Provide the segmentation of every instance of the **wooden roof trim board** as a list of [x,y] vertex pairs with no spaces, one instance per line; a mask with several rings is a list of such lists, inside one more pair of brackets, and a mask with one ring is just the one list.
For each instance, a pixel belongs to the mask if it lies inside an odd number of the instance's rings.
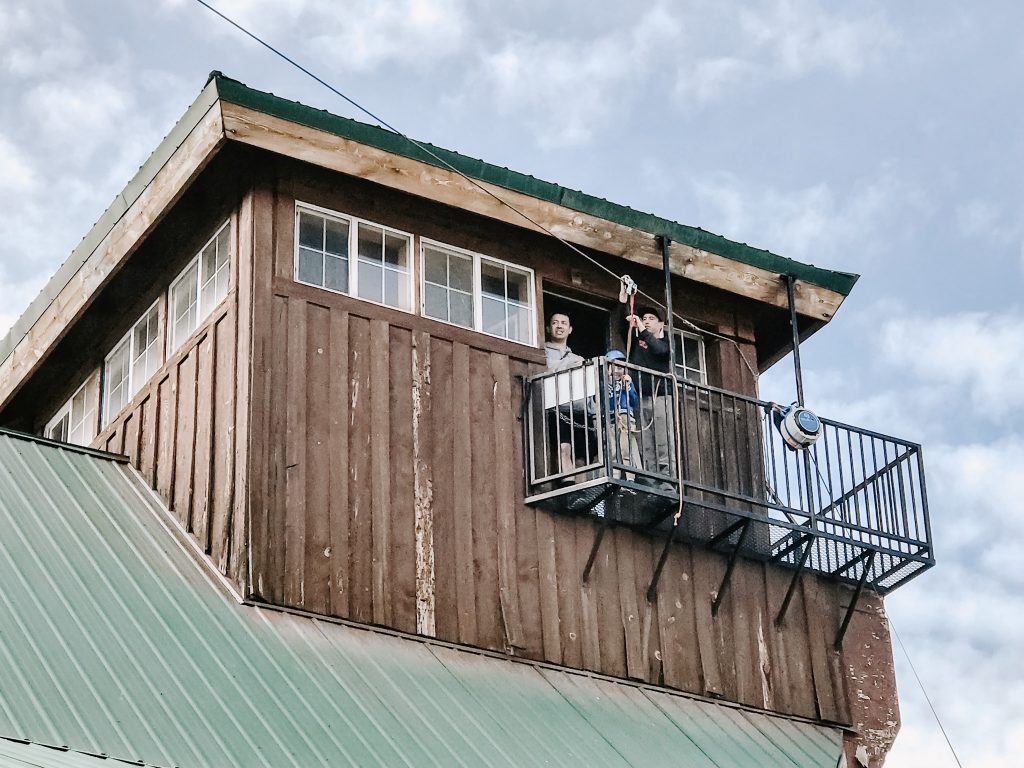
[[[660,270],[662,266],[661,251],[653,234],[481,180],[476,183],[509,204],[504,205],[456,172],[242,106],[223,101],[225,129],[229,139],[297,159],[542,233],[546,230],[574,244],[612,254]],[[788,307],[785,286],[776,273],[674,241],[670,247],[672,273],[782,308]],[[797,283],[797,310],[801,314],[827,323],[845,298],[842,293],[803,281]],[[536,228],[508,206],[523,212],[545,229]]]
[[[259,91],[215,73],[197,99],[0,342],[0,407],[6,404],[97,294],[227,140],[264,148],[533,230],[524,219],[403,137],[386,130],[321,111]],[[661,258],[655,236],[666,233],[673,241],[670,251],[672,270],[676,274],[778,307],[786,307],[785,289],[777,276],[783,272],[796,275],[797,312],[819,322],[829,322],[856,281],[858,276],[806,265],[708,233],[433,146],[430,150],[568,242],[613,254],[660,270]]]

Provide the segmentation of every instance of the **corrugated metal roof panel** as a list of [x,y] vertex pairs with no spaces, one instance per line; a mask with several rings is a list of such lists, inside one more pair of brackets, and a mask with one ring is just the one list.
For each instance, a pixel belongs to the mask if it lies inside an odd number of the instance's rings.
[[[0,737],[33,742],[26,746],[0,741],[0,767],[32,765],[73,768],[115,764],[80,752],[159,766],[450,766],[661,766],[670,762],[696,766],[834,766],[839,753],[839,732],[608,681],[235,603],[184,548],[168,524],[168,514],[125,464],[0,431],[0,650]],[[49,751],[37,745],[71,748],[72,752]]]

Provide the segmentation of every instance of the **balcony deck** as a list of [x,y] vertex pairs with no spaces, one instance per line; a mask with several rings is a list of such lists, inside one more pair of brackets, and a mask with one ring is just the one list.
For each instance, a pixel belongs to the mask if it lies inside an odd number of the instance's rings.
[[[934,565],[921,446],[914,443],[823,418],[821,437],[812,447],[794,451],[785,444],[771,420],[771,403],[689,381],[677,381],[673,392],[667,376],[625,365],[639,389],[635,423],[626,433],[616,395],[612,363],[596,358],[573,370],[538,375],[525,382],[524,416],[527,475],[526,501],[557,513],[590,515],[604,523],[621,524],[806,571],[885,594]],[[657,422],[647,412],[660,390],[670,409],[670,428],[650,436]],[[655,455],[662,439],[676,459],[670,468],[656,467]],[[570,444],[575,466],[560,467],[559,444]]]

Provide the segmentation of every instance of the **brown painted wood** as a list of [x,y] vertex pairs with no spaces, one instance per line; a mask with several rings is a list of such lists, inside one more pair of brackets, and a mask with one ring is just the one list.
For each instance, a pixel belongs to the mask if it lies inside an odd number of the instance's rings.
[[556,663],[563,663],[561,635],[560,590],[558,576],[555,522],[551,514],[540,510],[530,510],[536,522],[538,565],[538,584],[543,646],[543,658]]
[[[690,546],[677,546],[671,551],[659,583],[658,600],[658,623],[663,666],[663,680],[666,685],[689,691],[703,693],[702,647],[699,641],[697,621],[699,601],[702,597],[695,589],[694,566]],[[712,665],[712,679],[716,667]]]
[[348,313],[331,310],[329,322],[329,396],[326,416],[330,425],[327,454],[330,462],[329,481],[330,591],[329,612],[336,616],[347,617],[351,615],[350,598],[351,585],[350,574],[350,561],[352,557],[350,542],[349,471],[349,448],[350,380],[348,342],[349,336]]
[[305,534],[303,557],[303,607],[307,610],[323,614],[329,612],[332,563],[330,521],[330,478],[337,459],[329,453],[330,433],[330,381],[334,374],[330,366],[330,310],[314,304],[306,304],[305,387],[304,396],[306,411],[305,448],[305,483],[302,489],[304,502]]
[[375,623],[391,625],[393,621],[393,605],[390,578],[392,552],[390,470],[389,388],[384,385],[389,375],[389,327],[381,320],[371,320],[370,325],[369,356],[370,378],[369,386],[370,414],[371,464],[370,468],[372,535],[372,615]]
[[370,322],[361,317],[349,316],[349,376],[350,380],[349,465],[349,499],[351,514],[350,531],[351,553],[350,568],[351,600],[350,617],[358,621],[373,621],[373,555],[374,551],[372,517],[371,447],[372,416],[371,411]]
[[154,382],[150,384],[151,395],[145,399],[139,411],[140,419],[140,452],[138,468],[145,481],[150,487],[155,488],[156,484],[155,468],[158,431],[158,408],[159,402],[158,389]]
[[235,348],[236,330],[234,311],[216,324],[213,335],[216,352],[214,366],[213,415],[213,450],[211,470],[210,554],[213,562],[222,574],[229,575],[229,560],[232,550],[232,511],[235,473],[236,395],[238,385],[235,366],[236,352]]
[[431,337],[430,351],[431,367],[432,484],[432,499],[434,515],[434,542],[436,631],[439,638],[454,640],[459,638],[460,615],[458,601],[458,584],[459,562],[456,540],[455,477],[455,454],[454,425],[455,415],[454,392],[453,345],[448,341]]
[[215,333],[212,328],[197,347],[196,420],[193,464],[194,468],[192,495],[192,531],[203,552],[210,552],[210,535],[209,524],[212,488],[212,454],[214,406]]
[[389,476],[389,527],[390,541],[386,543],[389,554],[389,571],[386,575],[385,589],[389,592],[392,615],[389,624],[403,631],[416,633],[416,535],[414,478],[416,457],[413,451],[413,370],[412,335],[409,330],[391,327],[388,332],[389,364],[388,379],[390,386],[383,388],[388,396],[389,443],[386,462]]
[[470,443],[472,553],[477,642],[485,648],[504,649],[506,644],[500,605],[497,563],[498,559],[495,475],[496,468],[494,395],[497,385],[491,370],[489,354],[480,350],[469,350],[470,383],[468,407],[471,424],[467,434]]
[[[616,535],[606,535],[599,550],[592,580],[595,588],[598,619],[598,635],[600,646],[600,671],[618,677],[627,677],[626,645],[619,585],[619,554]],[[623,553],[623,558],[628,558],[630,553]]]
[[508,357],[491,353],[489,358],[492,381],[492,400],[494,448],[493,476],[495,509],[497,520],[497,561],[499,602],[506,647],[523,648],[525,644],[523,624],[520,610],[519,581],[517,571],[516,495],[513,474],[515,464],[513,428],[511,372]]
[[458,637],[464,642],[475,646],[478,642],[475,585],[473,512],[474,508],[472,472],[473,455],[471,448],[473,423],[471,418],[470,349],[463,344],[454,344],[452,350],[452,432],[453,454],[452,480],[456,583],[456,606],[458,617]]
[[582,570],[577,553],[576,521],[565,517],[554,517],[553,531],[555,543],[560,641],[562,652],[562,662],[568,667],[583,668],[582,608],[580,590],[580,577]]
[[171,496],[173,510],[185,529],[191,533],[193,490],[195,433],[196,429],[196,388],[198,364],[198,353],[193,349],[178,365],[178,377],[176,429],[172,437],[173,441],[174,482]]
[[718,617],[712,617],[711,606],[724,572],[724,565],[718,563],[721,557],[691,549],[692,564],[691,575],[693,582],[693,601],[698,649],[700,655],[703,693],[712,696],[728,696],[727,674],[723,668],[729,661],[721,657],[721,635],[718,623],[722,614],[721,610]]

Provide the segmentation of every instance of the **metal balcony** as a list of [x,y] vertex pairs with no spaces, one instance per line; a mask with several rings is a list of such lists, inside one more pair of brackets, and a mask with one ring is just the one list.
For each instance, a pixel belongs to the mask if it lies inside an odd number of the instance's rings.
[[[921,448],[917,444],[825,419],[820,439],[810,448],[795,451],[786,446],[770,417],[771,403],[688,381],[678,381],[671,397],[658,398],[671,409],[668,430],[646,435],[659,424],[641,406],[633,432],[624,441],[621,414],[615,413],[611,363],[597,358],[573,370],[542,374],[526,380],[524,398],[527,462],[527,502],[561,513],[589,514],[609,523],[628,525],[667,535],[670,539],[698,542],[731,554],[760,559],[813,573],[885,594],[934,565]],[[626,366],[644,396],[670,391],[668,377]],[[673,462],[667,471],[656,466],[655,449],[659,440],[670,440]],[[573,464],[565,468],[559,458],[565,441],[571,446]],[[629,438],[636,436],[640,451],[631,452]]]

